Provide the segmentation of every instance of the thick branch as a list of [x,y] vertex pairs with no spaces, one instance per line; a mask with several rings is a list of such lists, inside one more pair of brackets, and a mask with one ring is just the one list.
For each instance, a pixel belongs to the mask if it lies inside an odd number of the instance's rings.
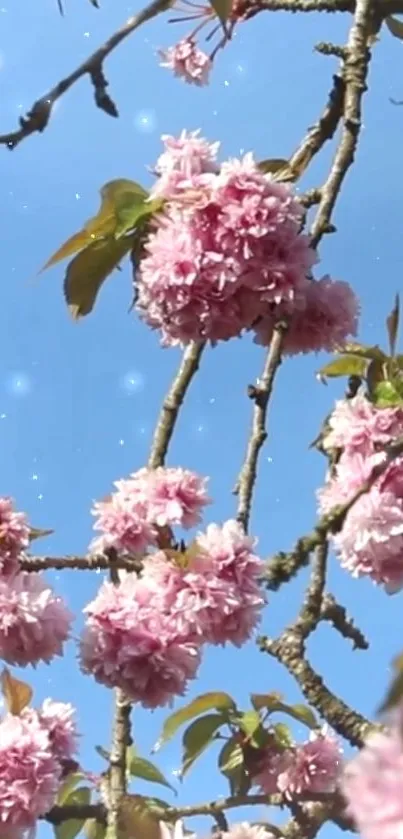
[[343,125],[340,141],[328,176],[321,189],[321,198],[311,230],[313,248],[317,246],[324,233],[329,231],[331,217],[341,186],[349,168],[353,162],[361,127],[361,108],[362,98],[367,88],[366,83],[370,58],[369,40],[380,27],[381,21],[375,27],[374,9],[375,5],[374,0],[357,0],[354,15],[354,22],[350,30],[346,47],[343,51],[342,68],[342,76],[344,84]]
[[268,404],[272,393],[275,376],[281,362],[281,351],[283,336],[285,328],[284,324],[278,324],[275,328],[265,363],[262,375],[257,386],[250,386],[248,390],[250,397],[254,402],[251,434],[248,442],[246,455],[233,493],[239,496],[237,519],[247,532],[249,521],[254,487],[257,475],[257,465],[260,452],[267,438],[266,421]]
[[362,715],[348,706],[343,700],[330,691],[319,674],[316,673],[305,657],[304,642],[302,635],[292,623],[282,634],[278,641],[263,637],[258,640],[261,651],[268,653],[284,665],[299,685],[303,694],[311,706],[317,709],[319,713],[328,723],[337,732],[354,746],[361,747],[366,737],[372,732],[380,728],[368,720]]
[[119,44],[144,23],[165,11],[171,6],[172,0],[154,0],[137,14],[129,18],[125,24],[75,70],[59,82],[39,99],[33,105],[26,117],[20,118],[20,129],[7,134],[0,135],[0,143],[12,150],[24,139],[35,132],[43,132],[48,125],[54,104],[81,78],[88,75],[93,86],[96,105],[111,116],[118,116],[118,112],[114,103],[107,93],[106,89],[108,84],[103,71],[103,63],[109,55]]
[[117,689],[115,695],[114,726],[113,724],[112,746],[110,758],[109,783],[109,797],[107,819],[107,839],[119,839],[120,827],[120,810],[123,798],[126,792],[126,751],[131,743],[130,726],[130,719],[131,705],[121,690]]
[[153,468],[163,465],[174,429],[178,414],[189,386],[199,367],[200,360],[204,349],[205,344],[192,343],[186,348],[177,374],[164,401],[154,434],[148,465]]

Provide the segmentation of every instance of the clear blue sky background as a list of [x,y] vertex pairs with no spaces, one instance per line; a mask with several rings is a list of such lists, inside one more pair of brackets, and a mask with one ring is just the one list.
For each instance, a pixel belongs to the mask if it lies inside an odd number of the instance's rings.
[[[320,40],[344,41],[349,17],[265,14],[240,27],[233,43],[218,58],[209,89],[190,89],[157,65],[156,47],[173,43],[186,30],[158,18],[131,37],[107,62],[106,71],[121,114],[118,122],[95,109],[88,81],[82,81],[62,100],[45,135],[30,138],[12,153],[0,148],[1,218],[0,394],[0,493],[13,495],[35,525],[54,528],[55,535],[37,546],[43,553],[84,553],[91,537],[90,503],[108,493],[114,480],[145,464],[158,409],[179,360],[178,351],[160,349],[158,339],[127,311],[131,298],[130,271],[115,274],[102,292],[94,314],[76,326],[70,321],[62,296],[63,265],[38,279],[35,274],[53,250],[97,210],[99,186],[113,178],[126,177],[149,183],[147,170],[160,152],[160,134],[201,127],[206,137],[221,140],[223,157],[253,149],[258,157],[288,156],[322,110],[336,62],[313,53],[313,44]],[[403,97],[403,45],[384,31],[373,58],[360,150],[334,214],[339,233],[322,244],[319,271],[350,281],[362,298],[361,337],[367,342],[384,341],[384,320],[402,279],[402,160],[403,110],[392,106],[387,97]],[[262,457],[252,524],[262,556],[290,546],[315,521],[315,489],[323,479],[325,461],[308,447],[341,387],[322,387],[313,376],[322,359],[312,357],[286,362],[281,371],[270,411],[269,440]],[[65,0],[66,18],[59,17],[55,0],[0,0],[0,132],[11,130],[36,97],[82,60],[137,8],[119,0],[103,0],[98,12],[85,0]],[[177,426],[168,461],[211,475],[211,492],[216,502],[208,511],[208,521],[231,517],[236,506],[231,491],[244,451],[252,409],[244,391],[260,372],[264,354],[246,338],[208,351]],[[389,678],[389,662],[400,646],[401,598],[390,598],[366,581],[352,581],[333,560],[328,584],[371,638],[371,653],[352,653],[347,642],[323,625],[310,645],[311,659],[333,690],[371,716]],[[94,744],[109,745],[111,694],[79,674],[74,643],[69,643],[67,657],[50,666],[26,671],[39,703],[47,695],[77,704],[82,741],[82,760],[85,768],[100,768]],[[205,656],[198,683],[191,686],[189,696],[210,689],[225,689],[246,705],[250,691],[282,690],[290,701],[300,697],[292,681],[272,660],[259,654],[251,644],[241,652],[213,650]],[[77,634],[82,622],[81,609],[95,593],[101,578],[76,572],[53,575],[53,581],[77,615]],[[204,801],[226,790],[213,768],[212,757],[205,757],[178,793],[180,802]],[[273,635],[297,610],[305,575],[270,599],[263,627]],[[146,713],[139,710],[134,713],[134,734],[143,755],[149,754],[166,712]],[[179,738],[159,755],[159,765],[168,775],[179,766]],[[312,168],[304,186],[320,184],[332,157],[330,145]]]

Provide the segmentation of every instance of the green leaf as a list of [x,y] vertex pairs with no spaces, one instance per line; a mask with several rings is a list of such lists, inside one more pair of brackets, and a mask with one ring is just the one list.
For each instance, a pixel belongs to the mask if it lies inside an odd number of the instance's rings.
[[169,716],[165,721],[161,735],[159,739],[154,747],[153,752],[157,751],[173,737],[180,726],[207,711],[213,710],[225,712],[236,709],[234,701],[226,692],[209,692],[199,696],[188,704],[179,709]]
[[245,782],[246,777],[244,759],[244,753],[242,747],[237,739],[237,735],[234,735],[226,742],[221,751],[218,758],[218,766],[221,772],[228,780],[230,787],[231,796],[237,794],[242,788]]
[[403,22],[389,15],[385,20],[386,25],[393,36],[403,41]]
[[390,353],[392,357],[394,357],[396,348],[397,337],[399,325],[400,307],[400,301],[399,294],[396,294],[394,307],[389,315],[386,320],[387,331],[388,333]]
[[230,16],[232,9],[232,0],[210,0],[210,4],[219,19],[225,28],[226,23]]
[[375,387],[373,395],[373,400],[376,406],[381,408],[398,406],[403,404],[403,396],[396,382],[386,381],[381,381]]
[[281,179],[281,174],[290,173],[290,169],[288,160],[279,158],[275,158],[271,159],[265,159],[259,162],[258,167],[264,174],[274,174],[279,176],[279,179]]
[[127,192],[120,196],[119,203],[116,209],[117,223],[114,233],[116,239],[120,238],[126,233],[136,227],[141,219],[148,217],[153,215],[161,209],[164,202],[160,199],[152,201],[147,200],[149,195],[143,191],[144,195]]
[[120,829],[119,833],[120,839],[148,839],[160,839],[161,835],[159,823],[161,815],[161,808],[157,809],[151,805],[152,799],[137,794],[135,795],[125,795],[121,804],[120,819]]
[[31,542],[37,539],[46,537],[53,534],[55,530],[49,529],[44,529],[31,527],[29,534],[29,541]]
[[315,715],[311,709],[307,706],[303,704],[295,704],[290,706],[286,705],[286,713],[290,716],[303,723],[309,728],[314,729],[318,727],[318,722]]
[[273,726],[274,735],[277,745],[281,748],[287,749],[291,747],[293,743],[293,739],[289,727],[284,723],[278,723]]
[[137,777],[150,782],[162,785],[170,789],[176,793],[176,791],[172,785],[168,782],[159,768],[149,761],[136,755],[131,746],[127,751],[127,772],[133,777]]
[[305,724],[310,728],[314,729],[318,727],[318,723],[314,714],[310,708],[302,704],[289,705],[282,700],[282,695],[274,692],[267,694],[251,694],[251,702],[257,711],[265,707],[269,713],[280,712],[284,713]]
[[384,381],[385,377],[385,362],[378,360],[372,359],[368,365],[366,373],[366,381],[369,395],[371,399],[379,382]]
[[[117,236],[116,231],[124,226],[124,219],[130,208],[143,203],[148,194],[140,185],[133,181],[126,179],[117,179],[106,184],[100,189],[101,205],[96,216],[87,221],[81,231],[71,237],[55,252],[42,269],[43,271],[70,256],[86,248],[95,242],[111,236]],[[121,230],[118,236],[123,235]]]
[[[54,826],[54,830],[56,839],[74,839],[79,834],[85,823],[86,819],[71,819]],[[70,793],[70,795],[64,800],[64,805],[87,805],[90,803],[91,795],[91,790],[87,787],[82,787]]]
[[66,801],[71,793],[78,785],[82,781],[84,777],[81,772],[73,772],[68,775],[64,780],[59,789],[57,797],[56,802],[58,806],[62,806]]
[[352,355],[369,360],[374,360],[387,361],[388,357],[379,346],[369,346],[352,342],[342,346],[341,352],[345,355]]
[[327,364],[318,371],[318,375],[324,379],[329,378],[355,375],[360,376],[364,376],[368,365],[366,358],[361,358],[348,354],[337,358]]
[[64,294],[72,317],[76,320],[90,313],[94,306],[99,291],[103,283],[130,250],[132,245],[132,237],[117,239],[110,238],[95,242],[77,255],[68,266],[64,283]]
[[253,737],[257,731],[261,726],[261,718],[259,712],[255,710],[253,711],[248,711],[241,714],[237,715],[236,720],[237,723],[242,732],[253,742]]
[[106,832],[106,826],[95,819],[87,819],[84,824],[83,831],[87,839],[104,839]]
[[185,731],[183,737],[183,753],[181,773],[181,778],[185,775],[198,757],[199,757],[212,741],[216,732],[226,721],[226,715],[213,713],[196,719]]

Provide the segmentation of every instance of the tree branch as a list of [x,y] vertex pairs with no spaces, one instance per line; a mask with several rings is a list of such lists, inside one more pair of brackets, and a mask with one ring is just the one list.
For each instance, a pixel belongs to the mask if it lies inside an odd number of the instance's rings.
[[44,820],[54,825],[58,825],[66,821],[75,819],[79,820],[94,819],[101,824],[106,824],[106,809],[101,802],[96,804],[82,805],[75,805],[55,806],[44,816]]
[[281,362],[281,349],[285,328],[285,324],[277,324],[273,331],[273,335],[264,366],[262,375],[257,386],[249,386],[248,394],[254,402],[254,406],[252,422],[252,429],[249,439],[245,459],[240,471],[233,493],[239,497],[237,519],[247,532],[249,521],[254,487],[257,475],[257,465],[260,452],[267,438],[266,421],[268,404],[272,393],[275,376]]
[[371,55],[369,47],[370,39],[380,28],[382,20],[380,16],[376,24],[374,15],[375,5],[374,0],[357,0],[355,9],[353,25],[350,30],[346,46],[342,52],[341,73],[344,83],[343,126],[340,141],[328,176],[321,189],[321,198],[311,230],[312,246],[316,247],[325,232],[329,232],[332,213],[343,181],[353,161],[361,128],[361,105],[363,96],[367,88],[366,83]]
[[163,465],[179,412],[189,386],[199,367],[200,361],[205,345],[201,343],[191,343],[184,351],[180,367],[164,401],[154,434],[148,465],[153,468]]
[[320,618],[321,621],[327,621],[332,624],[335,629],[344,637],[352,641],[354,649],[368,650],[369,646],[369,642],[359,628],[355,626],[353,619],[348,616],[346,610],[341,604],[337,603],[334,597],[330,594],[326,594],[323,598],[322,602]]
[[268,589],[275,591],[279,589],[281,585],[293,578],[300,568],[308,565],[311,553],[326,539],[329,534],[335,534],[341,530],[348,514],[352,508],[362,496],[368,493],[379,478],[386,470],[394,459],[403,453],[403,437],[400,437],[384,448],[385,459],[373,468],[368,478],[345,504],[337,506],[321,518],[311,533],[299,538],[293,550],[289,553],[280,552],[270,559],[267,564],[264,576]]
[[[317,709],[319,713],[328,723],[331,727],[354,746],[361,747],[369,734],[374,731],[381,730],[381,726],[373,724],[362,715],[348,706],[342,699],[331,692],[322,679],[314,670],[305,656],[304,639],[301,628],[297,628],[295,624],[291,624],[281,635],[279,639],[273,640],[267,637],[261,637],[258,642],[261,651],[266,652],[283,664],[299,685],[303,694],[311,706]],[[304,633],[309,634],[309,626],[305,625]]]
[[[241,794],[230,796],[212,801],[200,803],[193,805],[187,805],[177,808],[171,807],[163,811],[162,819],[172,821],[183,818],[204,815],[209,816],[213,816],[223,811],[240,807],[255,806],[275,806],[279,807],[290,806],[289,800],[284,797],[281,793],[270,795],[258,793],[260,794]],[[329,807],[334,805],[335,797],[339,803],[340,799],[339,793],[307,793],[309,792],[296,795],[297,802],[319,802]]]
[[[126,755],[128,746],[132,743],[130,725],[131,703],[120,688],[115,693],[114,721],[108,778],[107,839],[119,839],[121,828],[122,803],[127,790],[126,769]],[[185,350],[177,373],[165,399],[155,430],[148,464],[151,470],[163,465],[179,412],[191,381],[198,368],[200,358],[204,348],[203,344],[192,343]],[[112,581],[118,585],[117,557],[111,555],[109,567]]]
[[[38,572],[48,570],[110,570],[111,561],[106,555],[92,556],[93,555],[83,556],[32,556],[28,555],[23,557],[20,561],[21,570],[32,572]],[[139,558],[131,558],[115,557],[113,563],[116,568],[136,572],[140,572],[142,565],[142,560]]]
[[[313,126],[309,128],[305,136],[298,147],[289,160],[288,164],[294,179],[299,178],[306,170],[313,158],[322,148],[326,142],[332,139],[339,123],[343,112],[344,96],[344,81],[340,75],[334,75],[332,88],[329,94],[328,101],[322,114],[318,120]],[[315,199],[321,199],[320,190],[315,190]]]
[[126,776],[126,751],[131,743],[130,722],[131,705],[122,690],[117,689],[115,693],[115,701],[114,720],[112,740],[112,747],[110,757],[109,782],[109,797],[107,817],[107,828],[106,839],[119,839],[120,831],[120,813],[122,801],[126,792],[127,783]]
[[48,125],[54,104],[78,81],[87,74],[93,87],[96,105],[110,115],[116,117],[119,115],[116,106],[106,91],[108,84],[103,71],[103,63],[108,56],[119,44],[144,23],[170,8],[173,0],[153,0],[142,11],[128,19],[125,24],[75,70],[59,82],[39,99],[34,104],[26,116],[20,118],[20,128],[12,133],[0,135],[0,143],[12,150],[24,139],[35,132],[43,132]]

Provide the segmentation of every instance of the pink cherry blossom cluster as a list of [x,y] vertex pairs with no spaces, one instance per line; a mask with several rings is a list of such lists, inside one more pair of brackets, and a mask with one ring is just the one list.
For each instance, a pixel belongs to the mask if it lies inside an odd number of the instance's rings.
[[309,740],[304,743],[287,748],[281,751],[271,748],[262,759],[259,771],[254,777],[254,782],[265,794],[270,795],[280,792],[289,799],[302,793],[322,793],[334,791],[341,771],[341,763],[342,749],[336,737],[324,727],[321,732],[311,732]]
[[346,765],[341,781],[341,789],[348,803],[348,813],[353,819],[363,839],[401,839],[403,831],[403,763],[402,710],[398,709],[389,718],[389,729],[381,733],[374,733],[369,736],[360,752]]
[[268,346],[276,322],[286,319],[290,326],[284,349],[289,354],[335,348],[357,329],[358,302],[349,285],[324,278],[317,283],[309,274],[317,258],[308,238],[302,231],[304,210],[288,185],[275,181],[271,175],[263,173],[251,155],[217,164],[218,143],[210,144],[199,136],[199,132],[182,132],[179,138],[163,137],[165,150],[157,162],[156,173],[159,177],[151,194],[166,199],[164,213],[159,216],[145,246],[146,253],[136,274],[137,309],[151,328],[160,329],[164,345],[185,344],[192,340],[209,340],[212,344],[238,336],[245,330],[253,330],[258,342]]
[[29,544],[30,528],[25,514],[20,512],[15,511],[12,499],[5,497],[0,497],[0,576],[6,576],[11,575],[19,570],[19,560],[20,556],[27,548]]
[[[264,824],[249,824],[247,821],[242,823],[230,825],[227,831],[219,832],[223,839],[274,839],[274,835]],[[164,822],[160,822],[160,831],[161,839],[195,839],[196,835],[185,832],[182,821],[178,821],[172,826]]]
[[63,644],[68,637],[73,616],[69,612],[61,598],[56,595],[46,581],[43,575],[20,571],[20,557],[29,544],[30,529],[25,515],[14,511],[12,501],[7,498],[0,498],[0,657],[9,664],[23,666],[41,661],[49,662],[54,656],[62,654]]
[[194,38],[190,36],[179,41],[176,45],[172,46],[165,50],[159,50],[160,61],[160,65],[165,68],[172,70],[175,76],[189,83],[200,87],[208,84],[210,72],[212,68],[212,62],[208,55],[198,47]]
[[[173,697],[184,693],[188,680],[195,677],[204,643],[242,645],[251,635],[259,619],[264,602],[259,585],[261,562],[253,552],[254,542],[236,521],[227,521],[221,526],[210,524],[188,550],[176,550],[170,546],[145,557],[141,575],[123,574],[119,587],[104,581],[95,600],[86,607],[87,620],[80,647],[82,669],[104,684],[121,687],[129,697],[147,707],[155,707],[169,703]],[[117,493],[95,510],[99,517],[95,526],[103,531],[102,543],[124,553],[146,549],[144,521],[149,528],[148,546],[156,545],[158,529],[176,524],[189,528],[200,520],[200,508],[210,501],[206,493],[206,481],[193,473],[180,469],[160,469],[155,471],[141,470],[128,480],[117,482]]]
[[[379,584],[383,584],[387,593],[394,593],[403,587],[403,457],[393,462],[376,482],[370,491],[361,497],[354,505],[347,516],[341,532],[333,537],[334,546],[343,566],[354,576],[366,575]],[[330,449],[341,449],[342,453],[334,472],[323,489],[318,492],[321,511],[325,513],[337,505],[347,502],[369,477],[374,467],[384,459],[383,447],[403,433],[403,410],[399,408],[377,408],[363,394],[358,394],[354,399],[338,401],[329,422],[330,430],[325,440],[325,448]]]
[[77,747],[77,734],[74,719],[74,710],[71,705],[46,699],[39,711],[26,707],[19,716],[7,713],[0,722],[0,835],[19,839],[27,829],[32,828],[38,818],[48,812],[55,802],[59,786],[65,772],[65,768],[74,757]]
[[93,513],[97,518],[94,528],[103,534],[91,544],[91,551],[101,553],[113,547],[119,554],[135,554],[143,551],[151,545],[157,545],[160,529],[178,524],[187,530],[201,521],[201,509],[211,502],[206,490],[207,479],[201,478],[192,472],[179,468],[160,468],[154,469],[143,468],[134,473],[127,479],[115,482],[117,492],[113,493],[106,501],[96,502],[93,508]]

